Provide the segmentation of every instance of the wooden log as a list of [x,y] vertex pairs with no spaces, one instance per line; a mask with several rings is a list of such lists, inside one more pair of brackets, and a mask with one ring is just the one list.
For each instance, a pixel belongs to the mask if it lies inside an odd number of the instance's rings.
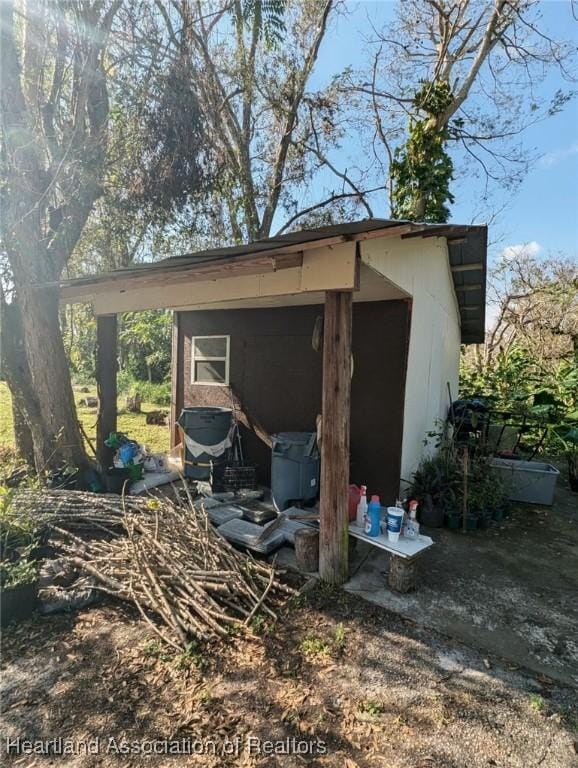
[[295,547],[296,563],[299,570],[308,573],[317,571],[319,567],[319,530],[312,528],[304,528],[295,531]]
[[417,566],[419,558],[404,558],[391,554],[388,581],[391,588],[401,593],[405,593],[415,590],[417,585],[417,577],[418,571]]
[[102,468],[107,468],[112,464],[113,451],[103,444],[109,433],[117,430],[117,315],[103,315],[97,317],[96,377],[98,398],[98,410],[96,428],[96,447],[98,459]]
[[323,356],[322,425],[320,505],[320,536],[319,571],[322,579],[332,584],[341,584],[348,579],[348,494],[349,472],[351,358],[352,320],[352,292],[348,291],[326,292],[325,303]]

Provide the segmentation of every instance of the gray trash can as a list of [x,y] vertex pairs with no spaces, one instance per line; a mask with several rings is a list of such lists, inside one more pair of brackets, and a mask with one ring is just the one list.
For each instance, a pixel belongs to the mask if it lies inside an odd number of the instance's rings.
[[272,453],[271,486],[273,501],[277,509],[281,511],[289,506],[291,502],[301,501],[305,502],[316,498],[319,486],[319,470],[320,462],[316,439],[316,433],[300,432],[283,432],[272,436]]
[[[215,470],[223,469],[230,453],[233,421],[233,413],[231,409],[216,407],[189,407],[183,409],[177,422],[185,434],[185,476],[200,480],[207,480]],[[202,451],[203,446],[208,450]]]

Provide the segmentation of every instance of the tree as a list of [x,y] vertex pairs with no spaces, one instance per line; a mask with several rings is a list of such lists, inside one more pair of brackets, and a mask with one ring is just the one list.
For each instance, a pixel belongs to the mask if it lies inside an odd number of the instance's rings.
[[481,169],[485,179],[483,197],[487,196],[490,182],[512,187],[523,177],[532,158],[518,143],[520,135],[529,126],[552,115],[562,108],[572,95],[559,89],[546,101],[536,97],[536,86],[543,80],[551,67],[557,67],[563,76],[570,80],[574,49],[570,44],[556,42],[546,34],[537,0],[406,0],[398,5],[396,20],[375,35],[370,72],[360,75],[349,72],[341,79],[341,89],[356,96],[372,112],[371,139],[377,169],[387,177],[393,216],[426,221],[447,221],[452,200],[451,185],[454,175],[467,170],[469,182],[474,172]]
[[520,247],[503,254],[492,271],[490,278],[489,303],[495,308],[496,318],[488,334],[485,347],[485,363],[490,366],[499,352],[506,351],[515,345],[523,347],[546,370],[564,359],[578,366],[578,268],[572,260],[559,256],[541,258],[529,248]]
[[464,393],[489,395],[500,406],[506,409],[531,407],[534,417],[549,416],[548,408],[555,404],[559,413],[575,411],[578,404],[578,269],[574,261],[558,255],[542,257],[531,246],[514,246],[504,252],[492,270],[489,279],[488,302],[494,318],[483,345],[465,348],[462,353],[461,387]]
[[[9,281],[2,294],[3,304],[11,293],[11,312],[17,316],[11,327],[21,327],[25,359],[17,369],[5,355],[5,374],[16,404],[32,436],[36,469],[41,470],[67,462],[80,467],[87,461],[78,425],[65,351],[59,325],[59,280],[96,200],[101,196],[101,177],[107,146],[109,106],[107,86],[107,44],[121,0],[86,2],[28,2],[17,7],[12,0],[0,2],[0,62],[2,73],[0,92],[2,111],[1,140],[2,181],[1,216],[3,245],[9,268]],[[1,328],[6,341],[6,322]]]
[[[210,12],[201,0],[183,0],[168,7],[160,0],[157,5],[164,18],[169,50],[173,61],[186,59],[186,70],[194,86],[201,121],[206,127],[207,152],[214,182],[207,195],[191,203],[189,220],[211,243],[244,242],[269,236],[272,232],[284,230],[334,204],[348,202],[354,208],[366,205],[364,179],[335,167],[329,156],[342,136],[337,117],[340,96],[332,85],[318,91],[310,90],[310,81],[335,8],[334,0],[304,0],[298,3],[222,0],[212,4]],[[322,170],[333,176],[339,185],[319,193],[306,194],[315,180],[320,191],[324,188]]]
[[170,370],[172,316],[170,312],[165,310],[158,311],[150,310],[149,311],[124,313],[122,317],[119,338],[120,346],[124,347],[127,371],[140,380],[146,378],[149,382],[165,380]]

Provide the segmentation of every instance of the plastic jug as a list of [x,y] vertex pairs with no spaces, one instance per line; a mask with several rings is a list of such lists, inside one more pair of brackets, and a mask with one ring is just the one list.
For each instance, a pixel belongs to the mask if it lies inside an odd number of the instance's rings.
[[365,532],[367,536],[376,537],[380,535],[380,516],[381,508],[379,496],[373,495],[369,504],[366,519]]
[[350,522],[355,522],[356,519],[357,509],[361,496],[361,488],[353,484],[349,486],[348,513]]
[[360,498],[357,506],[356,515],[356,525],[363,531],[365,530],[365,526],[368,506],[367,501],[366,490],[367,492],[366,486],[362,485],[360,491]]

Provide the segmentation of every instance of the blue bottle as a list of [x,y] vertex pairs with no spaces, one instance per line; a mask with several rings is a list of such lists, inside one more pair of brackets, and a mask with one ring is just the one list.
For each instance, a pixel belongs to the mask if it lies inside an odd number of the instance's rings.
[[373,495],[370,503],[368,506],[365,525],[365,535],[372,537],[377,537],[380,533],[380,514],[381,508],[379,496]]

